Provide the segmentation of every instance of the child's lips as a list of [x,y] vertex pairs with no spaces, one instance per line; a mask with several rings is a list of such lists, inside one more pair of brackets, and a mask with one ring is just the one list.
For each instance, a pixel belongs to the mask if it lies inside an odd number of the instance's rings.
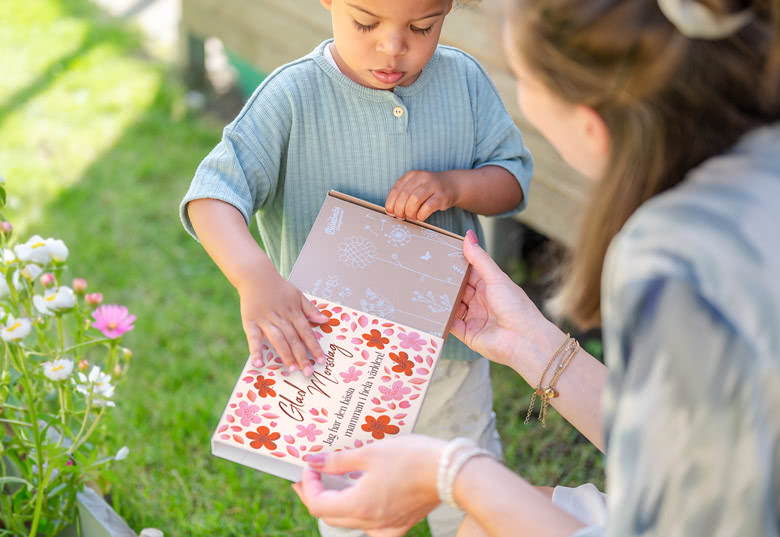
[[372,70],[372,73],[376,79],[385,84],[392,84],[396,83],[403,77],[404,73],[400,71],[391,70],[387,69],[383,69],[379,70]]

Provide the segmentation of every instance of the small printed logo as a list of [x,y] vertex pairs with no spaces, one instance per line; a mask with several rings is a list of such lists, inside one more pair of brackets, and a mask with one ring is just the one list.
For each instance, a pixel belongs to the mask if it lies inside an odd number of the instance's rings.
[[343,209],[339,207],[332,208],[333,209],[327,225],[324,232],[331,236],[341,229],[343,216]]

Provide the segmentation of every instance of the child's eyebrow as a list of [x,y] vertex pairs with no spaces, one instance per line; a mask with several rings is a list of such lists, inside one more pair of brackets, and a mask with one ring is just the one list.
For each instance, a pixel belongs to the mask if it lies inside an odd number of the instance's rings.
[[[355,9],[365,13],[373,17],[381,19],[381,17],[360,6],[349,3],[346,4],[354,9]],[[413,20],[424,20],[426,19],[440,16],[444,14],[444,11],[439,11],[437,12],[427,15]]]

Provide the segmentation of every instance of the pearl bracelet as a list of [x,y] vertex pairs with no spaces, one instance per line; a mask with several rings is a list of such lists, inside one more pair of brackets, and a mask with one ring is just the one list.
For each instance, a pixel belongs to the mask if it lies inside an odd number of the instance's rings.
[[[439,460],[437,480],[437,490],[439,498],[442,502],[455,508],[460,509],[455,500],[453,492],[454,484],[458,474],[464,465],[472,458],[478,456],[486,456],[493,457],[493,454],[486,450],[479,448],[475,442],[469,439],[459,437],[450,441],[444,449]],[[452,455],[456,455],[454,459]]]

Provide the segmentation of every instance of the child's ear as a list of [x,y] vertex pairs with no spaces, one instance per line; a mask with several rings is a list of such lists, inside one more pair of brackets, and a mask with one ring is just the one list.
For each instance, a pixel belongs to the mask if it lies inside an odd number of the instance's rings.
[[445,14],[445,16],[449,14],[450,13],[453,6],[453,0],[448,0],[446,9]]
[[320,0],[321,3],[324,8],[330,11],[332,7],[332,4],[333,0]]

